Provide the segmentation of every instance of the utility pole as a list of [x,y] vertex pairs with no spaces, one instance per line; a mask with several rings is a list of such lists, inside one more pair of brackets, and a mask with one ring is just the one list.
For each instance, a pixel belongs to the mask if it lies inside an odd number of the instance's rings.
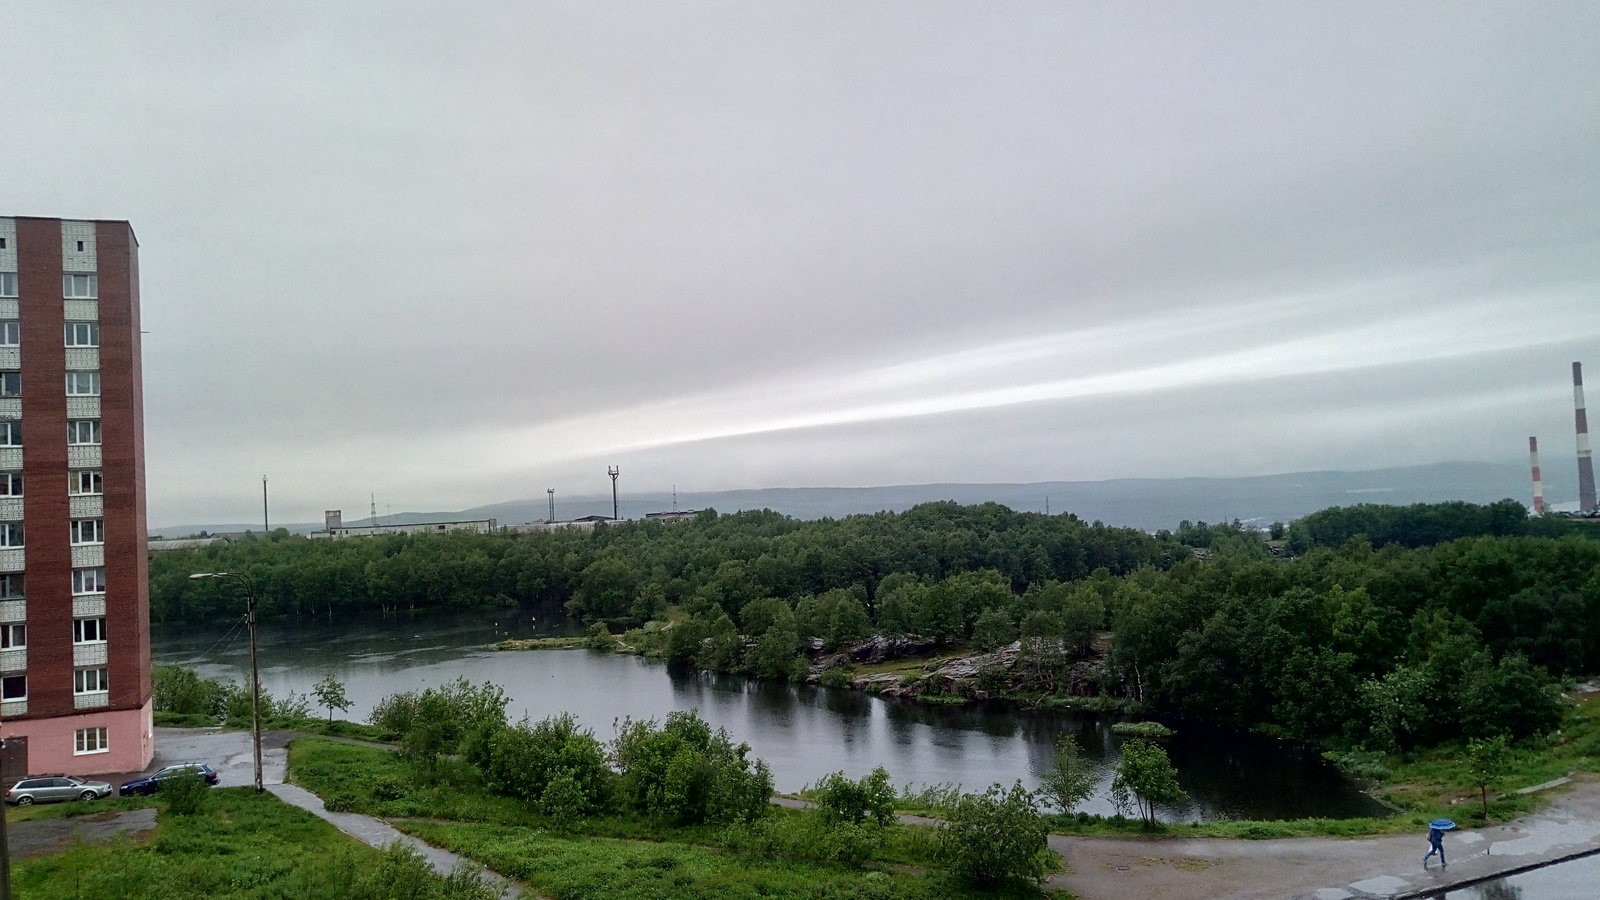
[[[257,602],[252,582],[246,575],[226,572],[192,573],[190,579],[231,578],[242,582],[245,586],[247,606],[247,621],[250,643],[252,690],[252,724],[254,751],[254,779],[255,789],[258,794],[264,791],[261,746],[260,693],[257,636]],[[9,900],[5,896],[1,900]]]
[[547,522],[555,522],[555,492],[554,488],[547,488],[548,500],[548,515]]
[[[9,862],[9,837],[3,804],[0,804],[0,900],[11,900],[11,882]],[[5,741],[0,738],[0,755],[3,755]]]
[[613,498],[613,521],[619,520],[618,505],[617,482],[619,474],[619,468],[615,466],[608,466],[608,474],[612,482]]
[[262,479],[263,487],[263,512],[264,532],[270,535],[270,524],[268,512],[268,496],[267,491],[268,481],[267,476],[263,475]]

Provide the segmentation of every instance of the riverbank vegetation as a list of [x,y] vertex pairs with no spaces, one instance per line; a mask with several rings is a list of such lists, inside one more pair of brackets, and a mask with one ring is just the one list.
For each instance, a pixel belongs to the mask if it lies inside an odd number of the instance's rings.
[[[160,556],[152,570],[152,595],[161,614],[205,618],[233,608],[213,580],[188,581],[193,569],[242,568],[258,580],[264,608],[280,612],[532,602],[560,605],[590,626],[582,644],[676,659],[704,669],[818,682],[944,702],[1003,697],[1043,708],[1110,709],[1209,721],[1321,746],[1352,772],[1403,781],[1402,769],[1437,752],[1459,760],[1470,742],[1503,738],[1527,759],[1549,758],[1572,731],[1573,704],[1558,689],[1600,673],[1600,531],[1583,521],[1528,517],[1519,503],[1457,504],[1328,509],[1264,533],[1234,524],[1188,524],[1154,535],[983,505],[928,504],[900,513],[803,523],[768,512],[702,516],[683,524],[635,523],[537,535],[455,535],[318,542],[283,538]],[[1593,767],[1596,754],[1584,749],[1573,768]]]
[[[235,728],[250,728],[252,723],[252,696],[248,689],[231,681],[201,677],[195,670],[180,666],[154,666],[152,674],[154,724],[158,726],[195,728],[222,725]],[[343,686],[329,675],[314,690],[319,702],[332,699],[327,718],[313,715],[312,699],[291,691],[280,699],[264,690],[259,693],[263,728],[298,731],[370,740],[393,739],[391,735],[376,727],[332,718],[331,712],[341,701],[348,710],[348,701],[343,698]]]
[[710,897],[727,896],[932,898],[974,896],[1040,896],[1035,882],[1056,865],[1046,847],[1044,819],[1020,785],[1000,800],[958,799],[960,816],[942,831],[900,824],[894,818],[887,772],[854,781],[837,774],[826,783],[829,802],[820,810],[785,809],[771,803],[772,780],[765,764],[691,712],[672,712],[662,722],[621,720],[612,740],[603,743],[568,715],[515,723],[505,720],[505,696],[497,686],[457,681],[441,687],[389,696],[374,710],[373,724],[401,737],[397,751],[304,737],[290,745],[291,778],[322,796],[328,808],[410,820],[401,827],[553,895],[565,897]]
[[[489,900],[500,895],[464,869],[446,877],[436,876],[418,852],[401,847],[378,851],[343,836],[329,824],[268,794],[258,795],[250,788],[216,788],[206,791],[203,814],[177,815],[164,797],[123,798],[110,807],[124,810],[152,806],[160,808],[155,832],[145,844],[123,837],[104,844],[77,843],[56,854],[11,862],[16,895],[41,900],[72,900],[87,897],[114,897],[123,900],[165,900],[174,896],[202,900],[244,900],[248,898],[293,897],[297,900]],[[30,819],[107,811],[108,803],[79,811],[75,803],[29,809]]]

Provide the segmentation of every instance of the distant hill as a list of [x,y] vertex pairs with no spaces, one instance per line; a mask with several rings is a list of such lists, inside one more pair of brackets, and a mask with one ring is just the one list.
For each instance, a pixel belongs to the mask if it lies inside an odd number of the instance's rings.
[[[993,501],[1021,511],[1044,511],[1047,497],[1051,513],[1071,512],[1086,520],[1150,530],[1172,529],[1182,520],[1215,522],[1236,519],[1263,524],[1289,520],[1328,507],[1361,503],[1404,504],[1458,500],[1482,503],[1511,498],[1527,503],[1530,489],[1526,467],[1509,463],[1440,463],[1431,465],[1352,472],[1322,471],[1239,478],[1126,479],[1090,482],[1045,482],[1029,484],[935,484],[848,488],[815,487],[679,493],[677,509],[714,508],[721,512],[766,508],[804,519],[904,510],[922,502],[952,500],[965,505]],[[540,498],[504,502],[452,512],[406,513],[378,517],[381,523],[405,524],[491,517],[506,525],[544,520],[548,501]],[[558,519],[611,514],[610,495],[564,497],[557,494]],[[671,493],[626,493],[625,485],[619,508],[626,519],[673,508]],[[168,526],[150,531],[170,538],[197,532],[237,532],[260,527],[242,524]],[[283,527],[302,533],[320,528],[322,523],[283,523]],[[1547,496],[1560,500],[1559,485],[1546,481]],[[370,524],[371,519],[345,519],[345,525]]]

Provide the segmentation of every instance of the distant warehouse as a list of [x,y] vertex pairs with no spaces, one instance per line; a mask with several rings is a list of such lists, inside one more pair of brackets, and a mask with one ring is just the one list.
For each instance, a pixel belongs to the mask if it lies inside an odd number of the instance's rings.
[[310,539],[336,539],[393,534],[419,534],[442,533],[454,531],[468,531],[478,533],[489,533],[496,530],[496,519],[490,519],[390,525],[346,526],[342,525],[342,510],[327,510],[325,514],[325,529],[307,534]]

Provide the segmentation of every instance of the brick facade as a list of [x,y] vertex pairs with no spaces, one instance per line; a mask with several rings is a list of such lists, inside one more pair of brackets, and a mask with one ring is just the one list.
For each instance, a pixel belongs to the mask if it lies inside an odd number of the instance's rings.
[[[128,222],[79,222],[21,217],[14,219],[20,346],[24,552],[27,696],[24,713],[16,703],[0,707],[0,735],[28,737],[29,770],[88,774],[141,768],[153,752],[150,733],[151,699],[142,399],[137,242]],[[74,693],[74,669],[98,666],[104,660],[110,692],[92,697]],[[74,645],[74,616],[93,615],[103,603],[106,643]],[[105,596],[73,596],[73,568],[104,564]],[[66,348],[63,327],[68,320],[99,321],[99,348]],[[104,543],[74,546],[69,535],[74,512],[104,520]],[[101,471],[104,495],[68,497],[69,470],[92,467]],[[64,299],[63,272],[93,273],[98,277],[98,300]],[[99,396],[66,396],[69,353],[73,369],[99,370]],[[92,417],[100,422],[100,446],[68,446],[67,421]],[[76,730],[106,727],[111,745],[104,753],[74,754]]]

